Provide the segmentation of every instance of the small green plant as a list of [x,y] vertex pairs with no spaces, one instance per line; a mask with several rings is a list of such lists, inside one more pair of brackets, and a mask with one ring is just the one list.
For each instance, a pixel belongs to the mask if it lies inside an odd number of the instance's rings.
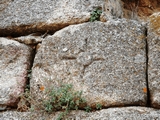
[[90,19],[90,22],[99,21],[100,20],[100,16],[102,12],[103,11],[99,9],[101,8],[96,8],[96,9],[92,11]]
[[52,111],[63,110],[64,112],[60,114],[58,118],[56,119],[59,120],[60,120],[69,113],[70,110],[75,109],[77,110],[81,104],[84,104],[86,102],[84,98],[81,97],[82,93],[83,92],[76,91],[78,92],[74,92],[72,89],[72,85],[70,84],[63,84],[65,85],[61,85],[60,87],[49,90],[48,90],[47,94],[48,93],[47,99],[44,103],[44,107],[46,112],[51,113]]
[[22,112],[26,112],[30,111],[31,112],[35,111],[35,107],[36,108],[43,108],[43,106],[41,107],[41,105],[42,103],[37,100],[34,99],[30,92],[30,86],[28,85],[26,85],[24,92],[25,93],[22,93],[19,97],[20,101],[18,102],[17,111]]
[[101,110],[102,108],[102,106],[99,102],[97,105],[96,103],[96,108],[97,110]]
[[28,70],[27,73],[28,71],[28,76],[27,74],[28,79],[31,79],[31,74],[32,70]]
[[86,112],[91,112],[91,110],[92,110],[90,106],[86,106],[85,109]]
[[31,98],[29,89],[30,89],[28,85],[27,85],[23,94],[20,95],[20,100],[18,104],[17,110],[21,112],[25,112],[29,110],[30,106]]
[[[73,90],[73,86],[70,84],[62,84],[61,86],[57,87],[49,87],[45,92],[46,96],[45,97],[46,99],[41,101],[35,100],[32,95],[31,97],[30,91],[30,87],[31,86],[27,85],[25,90],[23,94],[20,97],[20,103],[19,101],[17,110],[21,112],[33,111],[38,110],[42,110],[47,112],[48,113],[56,112],[57,111],[63,111],[58,115],[57,120],[62,120],[70,111],[71,110],[78,110],[79,108],[84,109],[85,109],[86,112],[91,112],[92,110],[90,106],[87,106],[86,100],[82,97],[82,91],[75,91]],[[102,107],[102,105],[101,104],[97,104],[96,107],[96,109],[101,109]]]

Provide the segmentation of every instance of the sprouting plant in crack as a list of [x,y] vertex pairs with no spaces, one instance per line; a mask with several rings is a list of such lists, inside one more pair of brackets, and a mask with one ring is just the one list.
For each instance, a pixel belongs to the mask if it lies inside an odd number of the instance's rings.
[[102,108],[102,104],[98,103],[96,105],[96,109],[99,110],[103,109]]
[[61,120],[63,118],[68,114],[70,110],[75,110],[79,109],[79,105],[80,107],[81,105],[86,103],[86,101],[82,96],[82,91],[78,91],[74,92],[72,88],[72,85],[70,84],[64,84],[60,86],[61,87],[49,89],[47,92],[47,98],[44,102],[44,108],[46,112],[51,113],[51,112],[60,110],[65,111],[61,113],[57,119],[57,120]]
[[91,110],[92,110],[90,106],[86,106],[85,109],[86,112],[91,112]]
[[100,20],[100,16],[102,12],[103,11],[99,9],[101,8],[98,8],[94,9],[91,13],[90,22],[99,21]]
[[20,94],[19,98],[19,102],[18,105],[17,110],[21,112],[25,112],[30,110],[30,107],[32,99],[30,92],[30,88],[29,81],[31,78],[31,74],[32,70],[28,70],[27,73],[27,78],[26,76],[27,80],[26,85],[24,89],[24,92]]
[[28,73],[27,78],[30,79],[31,79],[31,74],[32,70],[28,70]]
[[21,112],[25,112],[29,110],[30,108],[31,98],[32,100],[30,93],[30,87],[28,84],[25,88],[24,93],[23,93],[19,96],[20,100],[18,104],[17,110]]
[[[27,86],[24,92],[20,97],[20,103],[19,101],[17,110],[23,112],[31,111],[33,112],[35,110],[41,110],[46,112],[50,114],[50,113],[58,111],[60,111],[62,112],[58,115],[57,120],[62,120],[62,119],[67,117],[67,116],[71,110],[85,109],[87,113],[91,111],[91,107],[87,105],[85,98],[82,97],[82,91],[74,91],[73,89],[73,85],[71,84],[67,84],[61,83],[61,85],[56,87],[54,86],[48,86],[48,88],[44,89],[45,88],[41,89],[43,90],[39,89],[45,93],[45,95],[44,99],[41,99],[40,101],[33,98],[34,96],[31,95],[29,86]],[[97,107],[100,108],[100,106]],[[43,84],[42,86],[44,87]]]

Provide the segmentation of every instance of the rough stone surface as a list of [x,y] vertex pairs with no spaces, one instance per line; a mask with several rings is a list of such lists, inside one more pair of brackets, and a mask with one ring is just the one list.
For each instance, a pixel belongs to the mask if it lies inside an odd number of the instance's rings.
[[[48,90],[58,87],[62,84],[73,84],[73,91],[83,91],[82,96],[87,100],[87,104],[79,105],[80,109],[89,105],[93,111],[89,113],[80,110],[76,111],[72,111],[65,119],[76,120],[160,120],[160,41],[160,0],[0,0],[0,120],[55,120],[62,111],[54,112],[50,114],[45,113],[42,104],[47,98]],[[100,17],[100,22],[96,22],[92,23],[88,22],[91,16],[91,12],[97,8],[101,9],[102,13]],[[144,24],[132,20],[118,19],[123,17],[131,19],[147,21],[149,17],[148,24],[143,22]],[[96,104],[102,105],[102,110],[96,111]],[[28,93],[24,92],[26,86],[30,85],[30,90]],[[27,76],[30,75],[29,71],[33,72],[31,82]],[[30,70],[34,61],[33,70]],[[36,54],[35,60],[33,60],[34,54]],[[29,112],[30,108],[35,111]],[[153,108],[142,107],[143,106],[148,106]],[[108,108],[110,107],[119,107],[117,108]],[[137,105],[141,107],[133,107]]]
[[[31,34],[26,36],[21,36],[21,37],[14,38],[14,40],[18,41],[18,42],[26,44],[26,45],[35,45],[35,44],[41,43],[43,41],[43,38],[45,37],[45,35],[47,35],[48,34],[40,35],[40,34]],[[44,37],[43,37],[44,36]]]
[[0,40],[0,110],[2,110],[6,108],[7,106],[11,107],[15,107],[17,102],[18,102],[18,98],[21,93],[23,93],[27,78],[27,70],[30,69],[31,56],[32,50],[31,48],[23,44],[20,44],[19,42],[4,38],[1,37]]
[[[84,111],[72,111],[69,115],[65,117],[65,120],[69,119],[70,120],[127,120],[159,120],[160,118],[160,110],[156,110],[151,108],[139,107],[126,107],[122,108],[114,108],[104,109],[99,111],[93,112],[88,113]],[[0,119],[3,120],[45,120],[56,120],[56,119],[60,113],[61,112],[58,112],[51,114],[31,112],[19,112],[11,111],[7,111],[5,112],[1,112],[0,115]]]
[[135,105],[146,105],[147,96],[146,85],[146,54],[145,27],[141,24],[137,22],[123,19],[119,19],[115,21],[108,21],[105,23],[101,22],[87,23],[77,25],[73,25],[65,28],[57,32],[52,36],[47,37],[43,42],[36,55],[32,71],[31,88],[31,92],[33,96],[36,100],[41,99],[45,99],[45,91],[41,91],[38,86],[44,86],[45,89],[47,89],[52,86],[54,87],[58,86],[63,83],[73,84],[75,90],[83,90],[83,95],[86,99],[88,104],[95,109],[96,104],[99,103],[106,107],[114,106]]
[[106,14],[109,15],[110,15],[114,17],[122,18],[123,16],[123,11],[122,7],[121,0],[105,0],[106,2],[107,3],[103,4],[103,8],[102,8],[104,12],[108,13]]
[[156,13],[151,16],[150,15],[150,19],[148,27],[148,37],[147,35],[148,41],[148,72],[148,79],[150,94],[151,100],[151,104],[153,107],[160,108],[160,12],[158,13]]
[[[19,1],[8,0],[6,1],[2,0],[2,2],[0,2],[0,6],[3,6],[0,10],[0,36],[14,35],[12,36],[14,36],[27,34],[37,32],[44,32],[44,33],[48,30],[49,32],[53,32],[71,24],[75,24],[85,22],[89,20],[91,11],[96,8],[98,7],[102,9],[104,10],[102,11],[112,15],[116,15],[118,17],[122,15],[121,10],[120,0],[114,0],[114,2],[106,0],[107,1],[101,0],[86,0],[88,1],[82,0],[47,0],[43,1],[33,0],[25,1],[27,0],[17,0]],[[117,5],[119,6],[115,6],[115,4]]]
[[82,23],[88,21],[90,17],[90,14],[93,9],[98,7],[102,9],[103,12],[109,15],[114,16],[121,18],[121,17],[125,17],[133,19],[137,19],[138,16],[142,17],[150,15],[155,12],[160,10],[160,1],[158,0],[103,0],[71,0],[47,0],[43,1],[33,0],[25,1],[27,0],[20,0],[16,1],[12,0],[1,0],[0,3],[0,36],[16,36],[30,34],[36,32],[41,32],[45,33],[47,30],[51,33],[52,33],[62,28],[72,24]]

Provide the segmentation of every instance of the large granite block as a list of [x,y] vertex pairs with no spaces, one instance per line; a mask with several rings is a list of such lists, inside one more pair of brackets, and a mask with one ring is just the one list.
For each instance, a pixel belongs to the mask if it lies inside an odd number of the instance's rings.
[[[83,91],[83,95],[86,99],[89,106],[95,108],[96,104],[99,103],[106,107],[115,106],[136,105],[140,105],[145,106],[147,101],[146,70],[146,54],[145,27],[136,21],[132,21],[121,19],[122,20],[110,21],[103,23],[102,22],[86,23],[77,25],[73,25],[65,28],[57,32],[52,36],[47,37],[43,42],[36,55],[32,71],[31,88],[31,94],[36,100],[41,99],[45,99],[46,95],[44,91],[51,87],[53,88],[61,85],[62,83],[67,84],[72,84],[75,90]],[[40,86],[43,86],[45,90],[41,91]]]
[[30,47],[20,43],[16,41],[11,40],[6,38],[2,38],[1,36],[0,41],[0,110],[2,110],[6,108],[7,107],[16,107],[19,100],[19,96],[24,92],[24,90],[26,83],[28,71],[30,68],[31,61],[32,55],[32,50]]
[[148,80],[149,88],[150,92],[151,106],[158,108],[160,108],[160,12],[158,13],[156,13],[151,16],[150,16],[149,20],[148,29],[147,42],[148,40]]

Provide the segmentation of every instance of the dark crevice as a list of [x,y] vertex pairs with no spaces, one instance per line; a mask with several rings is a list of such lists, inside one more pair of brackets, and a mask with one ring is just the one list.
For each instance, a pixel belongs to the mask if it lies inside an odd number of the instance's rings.
[[92,60],[94,61],[92,62],[97,61],[104,61],[106,59],[104,58],[96,58]]
[[24,91],[24,93],[23,94],[19,96],[19,99],[16,110],[20,112],[24,112],[28,111],[28,110],[31,106],[30,99],[30,95],[29,97],[30,93],[30,80],[32,76],[31,77],[32,69],[36,53],[36,47],[33,47],[32,45],[32,52],[30,58],[30,65],[27,72],[27,77],[26,75],[27,79],[26,84]]
[[87,52],[88,42],[88,38],[86,38],[85,41],[86,48],[85,49]]
[[76,56],[69,56],[65,55],[60,57],[62,58],[60,59],[65,60],[76,60]]
[[0,36],[1,37],[5,37],[9,39],[15,39],[16,41],[16,38],[26,36],[32,35],[33,36],[41,36],[39,37],[44,38],[49,35],[53,35],[55,33],[50,33],[47,31],[45,32],[35,32],[28,34],[24,34],[20,35],[16,34],[12,35],[11,33],[11,35],[3,36],[4,35]]
[[[14,37],[12,38],[16,37],[25,36],[29,35],[33,33],[38,33],[42,35],[44,35],[46,33],[50,35],[52,35],[56,32],[68,26],[71,25],[67,23],[65,24],[58,24],[54,26],[50,25],[45,25],[43,28],[41,24],[40,24],[41,23],[37,24],[36,28],[32,26],[34,26],[34,24],[28,25],[12,26],[12,28],[10,28],[0,29],[0,36],[3,37]],[[70,24],[72,25],[76,24],[80,24],[78,23],[73,23],[75,24]],[[39,27],[40,25],[40,29]]]
[[40,37],[45,38],[47,36],[49,31],[48,30]]
[[29,68],[27,77],[28,79],[27,80],[26,87],[29,91],[30,89],[30,82],[32,70],[33,65],[35,56],[36,54],[36,47],[34,47],[32,52],[30,64],[30,68]]
[[[148,78],[148,44],[147,37],[145,41],[146,41],[146,78],[147,92],[147,107],[150,107],[151,106],[150,93],[149,89],[149,85],[148,81],[149,83]],[[146,32],[148,32],[146,27],[145,36],[146,34],[146,38],[148,33]]]

